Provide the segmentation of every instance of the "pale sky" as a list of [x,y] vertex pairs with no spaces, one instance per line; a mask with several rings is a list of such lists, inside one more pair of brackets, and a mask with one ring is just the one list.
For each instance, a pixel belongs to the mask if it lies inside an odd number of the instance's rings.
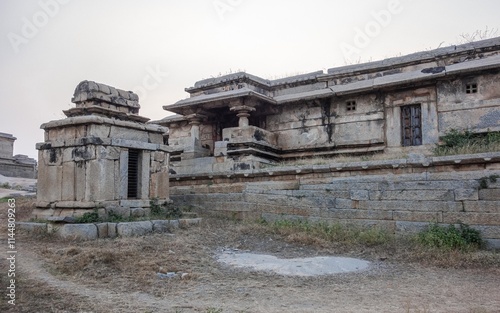
[[10,133],[19,139],[15,142],[14,153],[37,158],[35,143],[43,141],[43,131],[39,128],[42,123],[63,118],[62,110],[72,107],[71,98],[79,81],[90,80],[139,93],[141,106],[140,115],[156,120],[168,115],[161,106],[186,98],[188,94],[183,90],[199,80],[241,70],[261,77],[270,79],[342,66],[360,60],[375,60],[455,44],[460,41],[460,35],[480,30],[500,28],[500,0],[362,0],[358,1],[316,0],[113,0],[0,0],[0,132]]

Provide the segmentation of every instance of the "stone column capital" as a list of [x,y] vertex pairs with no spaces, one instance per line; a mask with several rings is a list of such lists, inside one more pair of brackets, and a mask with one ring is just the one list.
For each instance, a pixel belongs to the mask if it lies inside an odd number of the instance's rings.
[[205,119],[206,119],[206,115],[201,114],[197,113],[193,113],[195,114],[190,114],[185,116],[188,121],[190,125],[197,125],[201,124],[201,121]]
[[247,113],[255,111],[256,109],[255,107],[246,105],[237,105],[230,107],[230,111],[235,111],[238,113]]

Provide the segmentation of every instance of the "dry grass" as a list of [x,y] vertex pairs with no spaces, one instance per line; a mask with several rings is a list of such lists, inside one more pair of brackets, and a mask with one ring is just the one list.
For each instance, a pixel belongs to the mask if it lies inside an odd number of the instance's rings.
[[[275,284],[276,277],[257,276],[246,272],[234,272],[219,266],[213,257],[223,247],[273,254],[283,257],[298,257],[316,255],[339,255],[359,257],[374,261],[383,259],[389,262],[417,263],[426,266],[462,267],[498,272],[500,261],[498,254],[488,252],[468,253],[444,253],[428,250],[414,250],[413,242],[398,241],[394,238],[372,240],[378,232],[368,233],[367,237],[356,241],[354,231],[345,233],[343,239],[334,241],[319,230],[295,229],[288,227],[277,228],[258,222],[244,222],[220,219],[204,219],[202,226],[187,230],[179,229],[174,235],[158,234],[145,237],[108,239],[77,243],[48,237],[35,238],[23,234],[18,240],[31,248],[51,274],[63,281],[70,281],[82,286],[106,290],[125,295],[136,292],[156,297],[155,299],[175,298],[180,294],[191,294],[200,288],[211,288],[229,299],[235,283],[263,286],[257,289],[267,288],[269,282]],[[19,300],[29,312],[108,312],[106,307],[92,304],[73,294],[62,291],[38,281],[27,280],[19,282],[22,289]],[[189,279],[157,279],[157,272],[179,272],[190,273]],[[414,300],[405,312],[428,312],[421,302]],[[288,280],[280,283],[299,290],[305,281]],[[323,288],[322,280],[306,282],[313,288]],[[206,304],[199,312],[207,312],[211,309],[216,310],[221,306]],[[182,308],[167,312],[186,312]],[[229,274],[235,281],[228,281]]]
[[[406,238],[396,238],[377,230],[366,232],[356,229],[339,229],[329,231],[312,227],[299,227],[289,224],[284,227],[256,222],[243,222],[231,220],[205,218],[201,226],[186,230],[180,229],[174,234],[158,234],[145,237],[108,239],[77,243],[46,236],[35,238],[26,234],[21,234],[18,240],[38,256],[51,274],[63,281],[69,281],[85,287],[106,290],[125,295],[136,292],[153,296],[157,299],[174,298],[181,294],[191,294],[202,287],[202,295],[209,288],[229,299],[235,283],[262,286],[256,289],[268,288],[268,283],[275,284],[276,277],[257,276],[247,272],[234,272],[218,265],[213,256],[224,247],[234,248],[261,253],[271,253],[284,258],[317,255],[338,255],[359,257],[372,261],[422,266],[430,271],[442,267],[449,269],[457,268],[500,276],[500,254],[487,251],[462,252],[422,248],[416,241]],[[108,308],[100,306],[73,294],[38,281],[28,279],[19,281],[19,301],[26,312],[109,312]],[[401,308],[402,312],[435,312],[421,300],[413,299]],[[278,282],[300,291],[305,282],[312,288],[323,288],[324,280],[314,281],[288,280]],[[158,279],[157,272],[182,272],[190,274],[188,279]],[[27,218],[33,199],[17,201],[19,213]],[[207,312],[211,309],[216,310],[221,306],[206,304],[199,312]],[[471,313],[493,312],[476,307]],[[0,270],[5,273],[5,263],[0,263]],[[182,308],[168,312],[186,312]],[[0,306],[0,312],[8,312]],[[229,275],[234,281],[228,280]]]
[[491,144],[486,144],[475,142],[471,142],[471,143],[463,146],[453,147],[439,147],[434,150],[434,156],[460,155],[475,154],[479,153],[496,152],[500,151],[500,142],[490,143]]
[[333,253],[342,254],[348,253],[372,259],[389,259],[394,261],[446,268],[496,268],[500,270],[500,252],[474,249],[467,250],[435,248],[423,246],[416,236],[396,237],[380,228],[373,228],[365,229],[350,225],[332,224],[334,225],[281,221],[273,223],[260,223],[250,226],[254,233],[261,233],[274,234],[287,242],[300,245],[305,245],[327,250]]

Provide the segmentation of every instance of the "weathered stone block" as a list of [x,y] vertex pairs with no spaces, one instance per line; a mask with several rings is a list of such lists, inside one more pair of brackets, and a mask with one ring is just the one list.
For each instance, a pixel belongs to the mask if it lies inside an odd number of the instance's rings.
[[162,144],[163,144],[163,135],[159,133],[149,133],[149,142],[153,143]]
[[142,199],[147,199],[149,198],[150,178],[150,166],[151,152],[147,152],[145,150],[142,154],[141,162],[140,181],[140,192],[139,197]]
[[454,224],[460,222],[471,225],[500,225],[500,213],[479,213],[457,212],[449,212],[443,213],[443,223]]
[[122,206],[119,206],[115,207],[110,207],[106,209],[106,211],[109,215],[109,212],[113,212],[113,214],[119,215],[119,216],[127,218],[130,217],[131,213],[131,211],[130,207]]
[[133,217],[138,218],[146,216],[146,210],[143,208],[131,208],[130,211],[130,216]]
[[71,153],[71,160],[76,161],[85,161],[92,160],[96,158],[96,147],[92,145],[84,145],[86,146],[82,146],[71,148],[64,149],[67,151]]
[[479,199],[482,200],[495,200],[500,201],[500,189],[482,189],[480,190],[479,191]]
[[355,208],[357,203],[350,199],[336,199],[335,202],[335,208],[340,209],[348,209]]
[[98,223],[96,224],[95,224],[97,228],[98,232],[98,237],[101,238],[107,238],[108,236],[108,223]]
[[159,172],[161,173],[157,173],[156,179],[157,187],[157,192],[156,197],[159,199],[169,199],[169,190],[170,192],[169,183],[169,174],[166,172]]
[[89,124],[88,127],[87,132],[87,136],[91,136],[101,138],[106,138],[110,137],[111,128],[110,125],[98,124]]
[[107,232],[108,230],[108,236],[109,238],[113,238],[117,237],[117,223],[107,223],[108,225]]
[[61,196],[60,200],[65,201],[76,201],[75,184],[75,163],[71,162],[67,162],[62,164],[62,181],[61,188],[62,186]]
[[112,126],[111,128],[110,137],[116,139],[123,139],[130,140],[147,143],[149,142],[149,137],[147,132],[141,131],[139,130],[122,127],[116,126]]
[[61,199],[62,195],[61,196],[62,172],[62,166],[49,166],[41,164],[39,165],[37,201],[50,202],[56,201]]
[[500,201],[483,201],[479,200],[481,201],[464,201],[464,211],[467,212],[496,213],[500,213]]
[[486,248],[488,249],[495,250],[499,250],[500,248],[500,239],[486,239]]
[[153,224],[149,221],[144,221],[140,222],[136,222],[118,223],[117,228],[117,233],[118,235],[123,237],[142,236],[152,232],[153,230]]
[[367,190],[351,190],[350,194],[350,198],[353,200],[369,200],[369,191]]
[[114,160],[98,159],[100,160],[92,160],[87,163],[86,172],[86,192],[85,199],[89,201],[97,201],[110,200],[115,199],[114,194]]
[[162,152],[154,152],[153,154],[154,160],[160,162],[164,162],[166,158],[166,153]]
[[367,210],[349,209],[328,209],[321,212],[322,217],[340,219],[356,219],[379,220],[393,220],[393,215],[392,211]]
[[479,231],[480,231],[482,237],[485,238],[496,239],[500,239],[500,225],[492,226],[491,226],[471,225],[471,227]]
[[121,151],[122,149],[118,147],[106,146],[100,146],[96,148],[96,157],[100,159],[119,160]]
[[59,227],[57,231],[58,236],[64,239],[77,240],[94,240],[98,238],[98,233],[97,226],[93,224],[66,224]]
[[423,221],[432,223],[437,222],[441,222],[442,218],[442,213],[438,212],[426,212],[404,211],[395,211],[394,210],[393,215],[394,220],[401,221],[412,221],[421,222]]
[[171,228],[170,220],[152,220],[153,228],[153,232],[158,233],[162,233],[169,232]]
[[400,191],[382,191],[381,200],[425,200],[429,201],[433,200],[446,201],[454,201],[454,195],[453,191],[449,190],[402,190]]
[[474,200],[478,200],[478,190],[476,189],[457,189],[454,191],[455,195],[455,201]]
[[421,232],[427,229],[428,228],[430,224],[427,222],[414,222],[400,221],[396,221],[396,234],[401,235],[409,234],[413,234]]
[[438,212],[442,211],[445,212],[458,212],[463,210],[462,203],[453,201],[415,201],[393,200],[384,200],[382,201],[359,201],[357,205],[359,209],[393,210],[423,211]]

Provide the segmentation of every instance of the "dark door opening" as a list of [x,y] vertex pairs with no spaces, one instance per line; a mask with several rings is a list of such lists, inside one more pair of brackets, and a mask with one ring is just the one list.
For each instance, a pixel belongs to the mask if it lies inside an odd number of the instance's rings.
[[129,149],[128,168],[128,178],[127,199],[137,199],[139,194],[139,180],[140,170],[139,166],[140,158],[140,150],[133,149]]
[[413,146],[422,145],[422,138],[421,115],[421,106],[419,105],[401,106],[401,114],[402,136],[402,146]]

